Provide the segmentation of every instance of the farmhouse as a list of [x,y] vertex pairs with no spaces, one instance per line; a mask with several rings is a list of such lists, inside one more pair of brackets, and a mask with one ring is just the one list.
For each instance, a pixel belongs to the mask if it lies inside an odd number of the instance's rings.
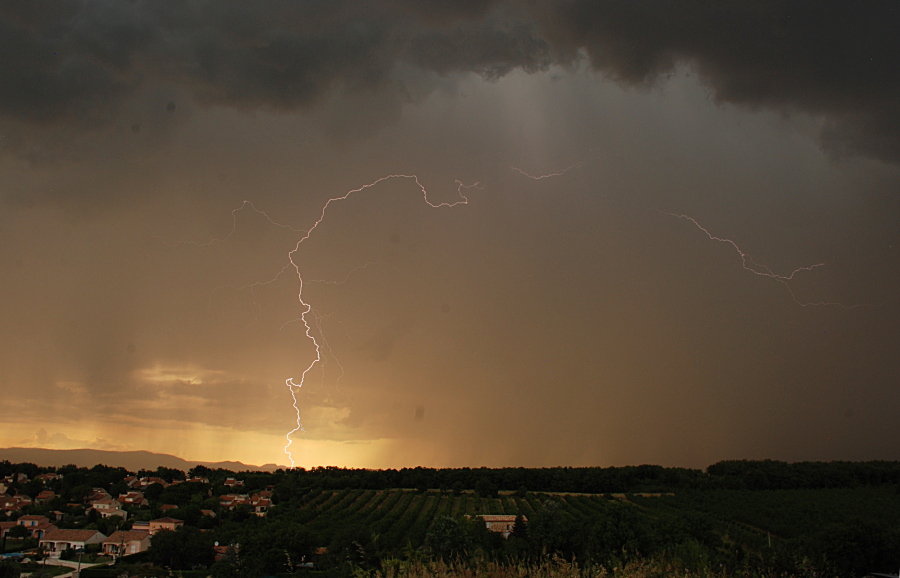
[[[502,534],[504,538],[507,538],[512,532],[514,528],[516,519],[516,515],[481,515],[480,517],[484,522],[488,530]],[[527,522],[527,518],[523,515],[521,518],[523,522]]]

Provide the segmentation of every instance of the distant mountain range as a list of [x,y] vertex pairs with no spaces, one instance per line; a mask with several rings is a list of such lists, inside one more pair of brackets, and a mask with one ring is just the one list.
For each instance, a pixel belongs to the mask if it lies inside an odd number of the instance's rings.
[[81,467],[91,467],[98,464],[125,468],[130,471],[137,471],[141,469],[154,470],[159,466],[187,471],[198,464],[214,469],[220,468],[235,471],[272,471],[285,467],[274,464],[266,464],[261,466],[249,465],[235,461],[213,462],[189,461],[172,455],[141,451],[109,451],[89,449],[80,449],[66,450],[35,448],[0,448],[0,460],[7,460],[13,463],[33,463],[39,466],[61,466],[71,464]]

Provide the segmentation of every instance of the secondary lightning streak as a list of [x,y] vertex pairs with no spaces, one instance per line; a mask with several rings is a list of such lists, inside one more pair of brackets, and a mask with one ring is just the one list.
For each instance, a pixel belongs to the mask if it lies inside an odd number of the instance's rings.
[[[227,285],[216,287],[213,292],[223,289],[232,289],[236,291],[240,291],[249,290],[254,297],[253,305],[259,315],[260,308],[259,304],[255,301],[255,289],[261,287],[270,285],[278,281],[285,272],[292,268],[292,264],[288,263],[283,266],[275,276],[266,281],[258,281],[241,286]],[[338,281],[314,279],[305,283],[315,283],[329,285],[342,285],[348,282],[349,278],[357,271],[367,268],[372,265],[378,265],[378,262],[368,262],[363,265],[355,267],[351,271],[347,273],[343,279]],[[283,323],[282,328],[288,323],[299,321],[299,318]]]
[[[282,275],[291,268],[291,264],[285,264],[274,277],[266,281],[258,281],[241,286],[227,285],[220,286],[213,289],[213,293],[223,289],[232,289],[238,292],[248,290],[253,298],[253,304],[258,316],[261,308],[255,299],[255,288],[267,286],[272,284],[279,280]],[[212,299],[210,296],[210,303]]]
[[[329,356],[337,365],[340,371],[334,383],[335,389],[345,398],[352,403],[350,396],[340,388],[340,382],[345,374],[345,370],[339,359],[335,356],[322,327],[322,322],[323,318],[327,319],[330,315],[327,316],[320,314],[314,310],[311,310],[316,320],[316,328],[323,341],[324,346],[328,351]],[[324,373],[325,361],[323,361],[323,375]]]
[[297,242],[295,246],[288,254],[290,262],[296,272],[299,284],[298,298],[301,308],[300,320],[303,324],[306,337],[314,344],[315,357],[302,373],[298,384],[292,377],[284,381],[291,393],[293,404],[296,414],[296,426],[286,434],[287,443],[284,447],[284,451],[291,463],[292,468],[295,464],[292,453],[290,449],[293,442],[292,435],[299,431],[306,432],[302,424],[300,411],[297,402],[296,391],[303,386],[307,375],[322,359],[322,347],[317,339],[313,336],[311,327],[307,319],[307,315],[311,310],[311,306],[303,300],[303,287],[304,283],[299,266],[294,259],[294,255],[300,250],[300,245],[310,237],[313,232],[324,219],[329,206],[333,203],[345,200],[352,195],[373,187],[384,181],[392,179],[412,179],[419,188],[426,203],[433,208],[450,207],[468,204],[468,199],[463,192],[464,188],[481,188],[479,184],[465,185],[460,181],[456,180],[459,201],[434,203],[429,200],[427,191],[416,175],[392,174],[380,178],[372,182],[350,191],[340,196],[328,199],[323,206],[319,217]]
[[569,171],[574,169],[583,167],[588,161],[584,161],[569,166],[564,169],[544,174],[536,175],[532,175],[517,167],[509,167],[513,170],[533,180],[540,180],[563,175]]
[[[324,280],[316,279],[307,281],[307,283],[317,283],[329,285],[341,285],[345,284],[354,273],[362,269],[367,268],[372,265],[379,265],[382,263],[376,262],[368,262],[363,265],[358,266],[353,269],[347,273],[343,280],[338,281],[330,280]],[[290,266],[287,264],[286,268]]]
[[787,275],[776,274],[767,266],[755,262],[750,255],[745,252],[731,239],[715,236],[692,217],[684,214],[666,212],[658,209],[651,209],[658,213],[680,219],[687,220],[699,229],[711,240],[731,245],[741,258],[743,268],[753,274],[773,279],[783,284],[790,294],[794,302],[801,306],[836,306],[846,309],[850,309],[873,305],[867,304],[846,305],[836,302],[803,302],[798,299],[788,283],[799,273],[806,272],[824,266],[825,262],[796,268]]
[[244,200],[240,206],[231,211],[232,217],[232,227],[228,234],[220,238],[215,238],[203,243],[192,241],[182,241],[178,244],[185,245],[190,245],[200,247],[207,247],[218,243],[222,243],[228,240],[236,232],[237,226],[237,215],[247,207],[249,206],[251,210],[265,218],[271,224],[277,227],[287,229],[298,233],[303,230],[288,225],[280,223],[271,218],[266,212],[256,208],[250,200]]

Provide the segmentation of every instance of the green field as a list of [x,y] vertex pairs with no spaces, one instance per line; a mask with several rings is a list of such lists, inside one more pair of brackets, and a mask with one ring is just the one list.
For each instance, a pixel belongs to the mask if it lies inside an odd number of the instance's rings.
[[[469,552],[496,561],[536,560],[553,551],[564,558],[610,567],[650,559],[677,561],[689,570],[754,568],[766,572],[789,572],[806,562],[825,565],[845,574],[892,569],[898,537],[896,520],[900,520],[900,495],[893,486],[874,487],[804,490],[690,490],[650,496],[645,494],[596,495],[580,493],[503,493],[489,498],[473,492],[450,493],[437,491],[304,488],[272,509],[267,519],[245,520],[239,525],[224,524],[218,535],[227,536],[231,526],[236,536],[267,527],[302,527],[317,544],[328,547],[331,562],[353,558],[362,565],[377,560],[410,558],[412,552],[428,552],[429,537],[440,520],[448,516],[468,524]],[[485,530],[473,517],[485,514],[518,514],[527,518],[528,537],[504,539]]]

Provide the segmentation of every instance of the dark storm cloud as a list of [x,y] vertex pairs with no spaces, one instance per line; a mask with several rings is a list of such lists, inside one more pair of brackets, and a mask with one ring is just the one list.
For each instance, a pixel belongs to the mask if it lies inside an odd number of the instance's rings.
[[532,73],[554,64],[571,64],[583,50],[594,67],[626,83],[647,83],[683,64],[694,66],[719,102],[804,112],[827,117],[821,142],[836,154],[861,154],[892,162],[900,160],[900,35],[900,12],[888,0],[855,5],[834,2],[790,1],[668,2],[573,0],[534,2],[411,1],[257,2],[232,1],[130,2],[70,0],[51,4],[6,3],[0,9],[0,117],[38,123],[66,120],[87,127],[103,126],[124,101],[149,85],[173,86],[200,102],[246,110],[289,111],[311,106],[333,91],[392,90],[398,102],[408,98],[408,79],[402,79],[401,68],[411,66],[433,73],[474,72],[493,80],[519,68]]
[[434,31],[421,34],[411,40],[411,60],[422,68],[445,74],[453,72],[474,72],[489,80],[496,80],[518,67],[530,73],[548,68],[553,62],[548,44],[534,35],[534,26],[520,24],[510,25],[497,22],[489,22],[478,26],[457,27],[449,31]]
[[[246,109],[291,110],[311,104],[336,86],[349,90],[378,87],[389,81],[398,62],[411,61],[425,69],[441,72],[479,70],[492,77],[519,66],[531,70],[536,60],[546,61],[547,45],[522,29],[471,23],[466,19],[485,10],[474,3],[442,4],[339,2],[184,2],[150,3],[92,2],[73,0],[60,4],[36,6],[5,5],[0,8],[0,72],[6,80],[0,88],[0,115],[38,122],[65,119],[89,120],[108,114],[115,104],[149,82],[177,83],[202,102]],[[429,8],[442,15],[440,25],[422,15]],[[458,25],[446,28],[447,19],[455,20],[454,14],[459,14]]]
[[698,1],[630,2],[584,0],[543,3],[538,10],[545,34],[556,45],[587,50],[593,66],[627,83],[644,83],[672,71],[678,63],[692,63],[720,102],[798,111],[828,116],[831,123],[822,141],[835,152],[858,153],[893,162],[900,160],[900,40],[900,11],[894,2],[880,1],[857,4],[803,0],[781,1],[758,0],[719,2]]

